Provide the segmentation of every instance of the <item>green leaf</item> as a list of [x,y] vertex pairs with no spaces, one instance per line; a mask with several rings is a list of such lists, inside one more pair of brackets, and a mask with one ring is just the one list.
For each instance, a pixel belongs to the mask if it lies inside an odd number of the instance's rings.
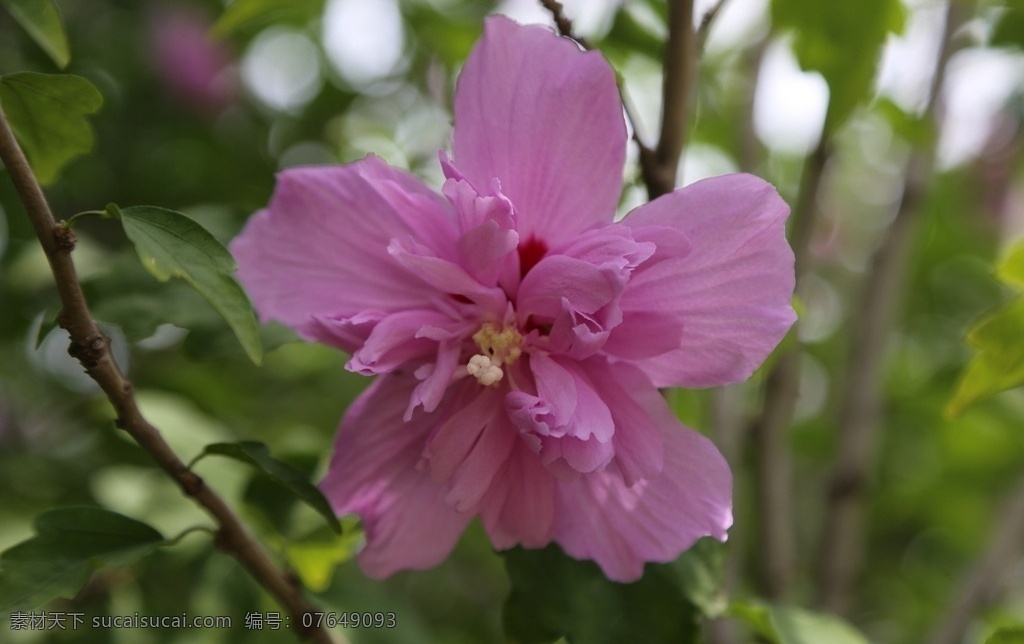
[[832,615],[817,613],[801,608],[777,606],[771,609],[770,614],[777,631],[781,644],[817,644],[825,641],[831,644],[869,644],[869,640],[861,633],[843,620]]
[[611,28],[600,44],[603,51],[608,46],[624,51],[640,54],[661,63],[664,56],[664,36],[653,31],[650,25],[638,20],[632,10],[637,6],[628,2],[616,12]]
[[937,132],[933,119],[924,118],[919,115],[908,113],[889,98],[881,98],[872,107],[883,115],[898,135],[909,143],[917,147],[926,147],[934,144],[937,137]]
[[480,35],[483,15],[475,15],[469,12],[454,12],[436,9],[428,4],[412,3],[403,3],[402,11],[406,18],[406,24],[414,31],[417,41],[422,41],[425,47],[447,64],[452,66],[463,63]]
[[36,536],[20,543],[5,551],[0,557],[0,611],[15,608],[35,608],[57,597],[71,597],[85,584],[91,571],[101,565],[123,566],[132,563],[164,543],[164,537],[150,526],[119,514],[97,507],[81,507],[54,508],[38,516],[34,522]]
[[99,110],[103,102],[101,94],[87,79],[71,75],[50,75],[31,72],[23,72],[0,77],[0,102],[11,126],[26,154],[39,181],[46,185],[56,179],[64,165],[74,158],[91,150],[93,143],[93,132],[85,116]]
[[291,465],[270,456],[267,446],[263,443],[252,441],[242,441],[237,443],[218,443],[207,445],[200,456],[217,455],[228,457],[253,466],[279,484],[290,490],[294,495],[321,514],[336,533],[341,533],[341,525],[329,503],[317,487],[310,482],[304,473]]
[[325,0],[234,0],[215,23],[211,31],[214,36],[223,37],[239,29],[260,26],[270,23],[278,24],[285,23],[306,23],[323,15]]
[[729,611],[735,617],[743,621],[756,633],[774,644],[818,644],[825,641],[831,644],[868,644],[869,640],[856,629],[838,617],[794,607],[769,605],[758,602],[734,602]]
[[200,293],[222,316],[234,332],[240,343],[252,361],[257,364],[261,363],[262,351],[258,326],[250,301],[232,274],[237,268],[233,258],[226,248],[195,221],[178,212],[151,206],[139,206],[120,209],[113,203],[106,208],[110,215],[121,220],[127,235],[134,245],[141,262],[158,280],[166,281],[172,277],[181,277]]
[[1021,240],[1010,249],[1005,258],[1001,261],[996,270],[996,274],[999,279],[1010,286],[1020,290],[1024,290],[1024,240]]
[[681,588],[690,602],[700,609],[703,616],[714,619],[721,616],[728,610],[729,602],[724,586],[725,544],[711,538],[704,538],[699,540],[675,562],[671,565],[679,576]]
[[565,555],[555,544],[539,550],[516,548],[502,552],[512,589],[504,608],[503,620],[506,634],[510,642],[549,642],[561,637],[590,644],[629,642],[695,642],[698,634],[697,611],[682,590],[679,577],[670,566],[648,565],[643,577],[635,583],[623,584],[608,580],[593,562],[576,560]]
[[956,391],[946,407],[946,414],[951,417],[957,416],[977,401],[1005,390],[1024,384],[1024,304],[1024,296],[1019,298],[987,315],[968,332],[967,340],[978,352],[971,360],[959,381]]
[[1014,626],[1012,627],[1005,627],[997,629],[985,642],[985,644],[1024,644],[1024,626]]
[[1011,0],[1004,9],[998,23],[993,32],[990,44],[997,47],[1004,46],[1009,47],[1024,48],[1024,3],[1019,0]]
[[352,558],[363,541],[363,532],[353,524],[345,526],[341,537],[325,528],[316,531],[299,540],[288,543],[283,550],[289,563],[299,576],[304,586],[314,592],[323,592],[329,587],[334,573],[338,566]]
[[69,48],[62,20],[58,9],[52,0],[0,0],[6,7],[11,14],[26,31],[49,56],[59,68],[64,68],[70,60]]
[[882,49],[888,33],[901,31],[905,20],[905,10],[900,0],[834,0],[828,3],[817,0],[771,0],[772,19],[776,28],[793,30],[793,48],[802,69],[821,73],[829,87],[830,95],[825,127],[828,132],[834,131],[850,114],[859,103],[868,98]]

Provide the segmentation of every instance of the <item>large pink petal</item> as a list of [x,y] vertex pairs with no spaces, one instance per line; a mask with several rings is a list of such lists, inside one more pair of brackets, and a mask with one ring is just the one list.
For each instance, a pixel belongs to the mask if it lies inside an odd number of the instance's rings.
[[381,377],[350,407],[343,420],[335,444],[331,465],[320,487],[338,515],[353,513],[360,515],[366,533],[366,545],[358,557],[361,568],[371,577],[384,578],[401,569],[426,569],[437,565],[447,557],[471,517],[462,515],[444,501],[445,488],[431,481],[430,470],[420,464],[427,436],[439,419],[437,414],[415,413],[410,422],[403,422],[402,414],[417,382],[409,375],[387,375]]
[[576,44],[540,26],[522,27],[502,16],[487,19],[484,33],[463,68],[455,94],[454,160],[462,174],[479,190],[487,190],[497,177],[502,191],[517,209],[520,239],[527,240],[533,236],[552,244],[572,237],[577,232],[612,220],[621,190],[626,138],[622,107],[612,69],[598,52],[582,52]]
[[734,174],[700,181],[637,208],[622,221],[633,228],[635,238],[657,242],[666,227],[677,229],[689,239],[690,249],[673,258],[671,250],[678,243],[667,244],[634,271],[620,302],[625,319],[613,332],[605,350],[626,359],[650,355],[657,346],[648,337],[659,328],[671,327],[673,320],[683,335],[675,348],[654,357],[645,357],[635,362],[660,386],[709,387],[747,379],[776,346],[796,319],[791,303],[795,281],[793,254],[786,240],[784,225],[790,210],[771,185],[752,175]]
[[609,578],[621,582],[634,581],[642,575],[645,562],[669,562],[676,558],[699,538],[709,536],[723,540],[732,521],[731,506],[731,473],[723,457],[707,438],[671,419],[665,418],[660,428],[664,446],[665,464],[659,475],[628,488],[619,476],[606,470],[559,483],[559,511],[555,539],[570,556],[594,560]]
[[276,190],[268,208],[255,214],[230,247],[239,264],[239,277],[254,302],[262,320],[276,320],[292,327],[309,340],[324,334],[323,325],[311,321],[314,316],[338,321],[369,310],[392,311],[410,308],[433,308],[429,305],[434,292],[387,252],[391,239],[412,239],[443,256],[454,256],[456,235],[448,202],[428,189],[412,176],[388,166],[377,157],[371,156],[344,166],[294,168],[279,173]]
[[480,505],[480,517],[495,549],[502,550],[518,544],[531,548],[543,547],[553,539],[556,519],[556,478],[542,463],[540,459],[528,446],[526,442],[517,438],[513,443],[501,471],[496,476]]

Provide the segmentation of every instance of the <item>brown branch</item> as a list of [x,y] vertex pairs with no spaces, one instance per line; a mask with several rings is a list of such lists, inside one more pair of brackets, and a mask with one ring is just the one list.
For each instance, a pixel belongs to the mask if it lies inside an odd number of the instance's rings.
[[[891,326],[895,319],[920,213],[919,204],[927,190],[933,174],[934,146],[915,148],[907,162],[904,177],[904,188],[895,216],[873,258],[858,304],[852,312],[847,384],[841,392],[837,455],[828,491],[826,515],[821,538],[817,585],[817,602],[821,608],[841,614],[848,612],[852,600],[851,591],[864,557],[866,498],[869,475],[878,439],[885,350]],[[952,36],[968,14],[966,8],[956,0],[947,4],[943,37],[936,60],[928,102],[923,118],[934,119],[947,64],[952,52]]]
[[944,613],[945,617],[928,640],[930,644],[957,644],[963,640],[970,623],[978,611],[991,603],[1000,593],[1006,579],[1012,572],[1014,564],[1024,553],[1024,477],[1018,483],[1017,488],[997,514],[1000,519],[994,530],[984,554],[963,581],[957,593]]
[[116,411],[116,425],[128,433],[178,485],[186,495],[194,499],[218,524],[217,546],[237,559],[252,575],[290,614],[293,626],[302,638],[325,644],[335,642],[329,632],[321,628],[303,627],[303,615],[317,610],[303,595],[299,587],[274,565],[263,548],[251,537],[228,505],[181,461],[166,442],[158,430],[145,419],[138,408],[132,385],[123,375],[109,350],[109,339],[101,332],[89,309],[71,257],[76,237],[64,222],[56,223],[43,193],[3,113],[0,108],[0,157],[25,207],[51,268],[63,308],[57,321],[71,336],[69,353],[80,361],[86,372],[101,388]]
[[651,200],[675,189],[679,162],[688,132],[691,99],[696,78],[697,66],[696,34],[693,28],[693,0],[671,0],[669,6],[669,32],[665,50],[661,128],[658,142],[654,150],[641,149],[640,160],[641,172]]

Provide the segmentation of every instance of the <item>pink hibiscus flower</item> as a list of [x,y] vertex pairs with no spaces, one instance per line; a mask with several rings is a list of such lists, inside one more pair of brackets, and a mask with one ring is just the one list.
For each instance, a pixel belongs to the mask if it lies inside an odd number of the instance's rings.
[[647,561],[670,562],[702,536],[725,539],[731,519],[731,473],[710,440],[678,422],[657,389],[668,386],[707,387],[747,379],[793,324],[794,259],[783,234],[788,208],[770,185],[751,175],[732,175],[701,181],[638,208],[619,223],[612,223],[621,187],[627,132],[613,72],[602,57],[548,31],[494,16],[463,68],[456,92],[452,159],[440,157],[446,179],[440,195],[374,156],[343,166],[290,169],[281,173],[270,206],[256,214],[232,245],[242,279],[264,320],[278,320],[304,336],[350,352],[349,370],[379,377],[344,415],[322,489],[338,514],[358,513],[367,539],[358,561],[370,577],[435,566],[447,556],[470,519],[479,517],[495,548],[540,547],[555,540],[570,556],[594,560],[615,581],[635,580]]

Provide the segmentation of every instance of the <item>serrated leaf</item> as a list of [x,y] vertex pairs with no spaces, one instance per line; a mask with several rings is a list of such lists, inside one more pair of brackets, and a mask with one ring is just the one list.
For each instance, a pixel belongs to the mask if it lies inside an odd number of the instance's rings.
[[520,642],[550,642],[562,636],[572,641],[594,644],[628,642],[695,642],[698,632],[697,611],[682,591],[679,577],[669,565],[648,565],[642,579],[626,585],[608,580],[594,563],[570,558],[555,544],[539,550],[516,548],[502,552],[512,589],[503,610],[503,622],[508,640]]
[[985,644],[1024,644],[1024,626],[1014,626],[1012,627],[1005,627],[997,629],[985,642]]
[[175,276],[183,279],[199,292],[221,315],[231,328],[250,359],[257,364],[261,363],[262,351],[258,325],[249,299],[232,274],[237,267],[229,251],[197,222],[178,212],[151,206],[138,206],[121,209],[111,203],[106,209],[110,215],[121,220],[127,236],[134,245],[141,262],[158,280],[165,281]]
[[304,473],[291,465],[271,456],[266,445],[255,441],[242,441],[237,443],[218,443],[207,445],[200,456],[211,455],[219,455],[229,457],[257,468],[262,473],[289,490],[297,497],[315,510],[324,517],[330,527],[337,533],[341,534],[341,525],[329,503],[317,487],[310,482]]
[[1021,240],[1010,249],[1005,258],[1001,261],[996,270],[996,274],[998,278],[1005,283],[1019,290],[1024,290],[1024,240]]
[[857,105],[869,96],[878,61],[888,33],[901,31],[905,20],[905,10],[900,0],[834,0],[828,3],[817,0],[772,0],[771,11],[773,24],[778,28],[792,30],[794,52],[803,70],[820,72],[829,86],[830,96],[826,119],[826,130],[832,132],[846,119]]
[[1024,384],[1024,297],[1021,297],[987,315],[968,332],[967,340],[978,352],[968,364],[958,383],[956,391],[946,408],[947,416],[956,417],[977,401],[1005,390]]
[[46,53],[58,67],[64,68],[70,60],[70,55],[68,43],[63,23],[58,9],[52,0],[0,0],[15,19]]
[[93,143],[93,132],[85,116],[99,110],[103,102],[101,94],[88,80],[77,76],[62,74],[52,75],[29,72],[22,72],[0,77],[0,104],[40,183],[47,184],[55,180],[64,166],[74,158],[91,150]]
[[48,510],[34,520],[35,536],[8,549],[0,557],[0,611],[15,608],[34,608],[55,598],[73,596],[87,580],[92,570],[102,565],[122,566],[132,563],[164,543],[164,537],[150,526],[125,516],[97,507],[80,506]]
[[215,37],[223,37],[242,28],[270,23],[279,24],[283,22],[307,22],[322,15],[326,0],[234,0],[215,23],[211,31]]
[[868,644],[869,640],[855,628],[843,620],[837,617],[800,608],[785,606],[777,606],[751,601],[740,601],[732,603],[729,613],[746,623],[756,633],[774,644],[818,644],[825,641],[831,644]]

